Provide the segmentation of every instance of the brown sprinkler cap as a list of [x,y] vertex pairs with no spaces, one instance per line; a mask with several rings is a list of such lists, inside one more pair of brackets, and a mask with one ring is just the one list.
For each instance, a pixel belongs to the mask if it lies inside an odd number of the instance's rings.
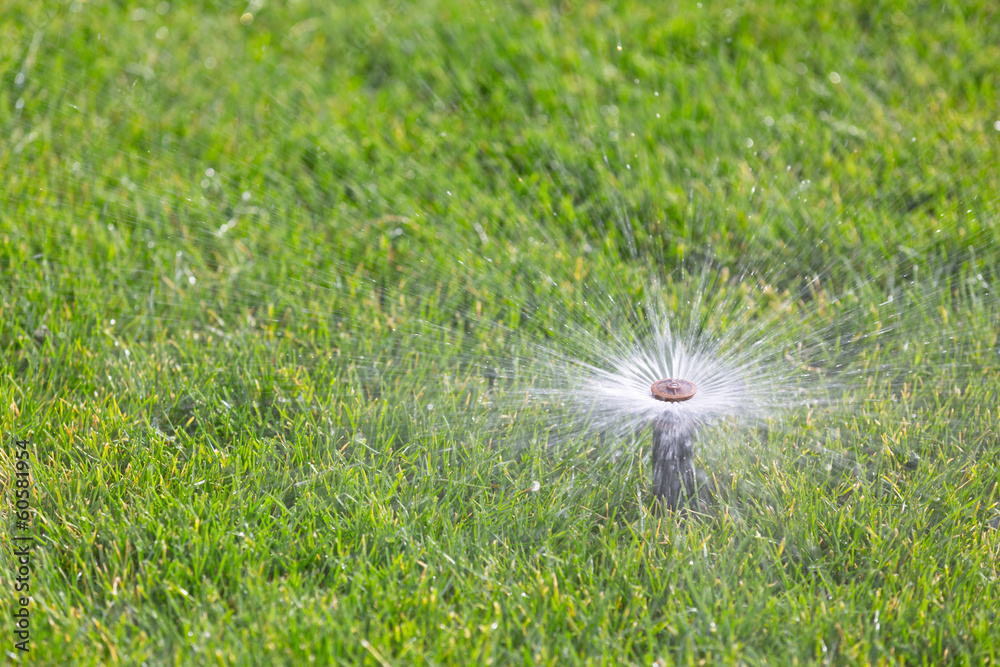
[[698,389],[696,385],[689,381],[681,379],[665,379],[655,382],[651,387],[652,395],[655,399],[666,402],[678,402],[690,400],[697,393]]

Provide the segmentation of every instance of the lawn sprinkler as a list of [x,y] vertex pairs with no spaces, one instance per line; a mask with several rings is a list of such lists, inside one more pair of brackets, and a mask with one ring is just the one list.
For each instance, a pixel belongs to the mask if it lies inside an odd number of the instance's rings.
[[[697,508],[696,475],[693,462],[694,420],[682,409],[666,409],[653,422],[652,476],[653,494],[663,506],[671,510],[680,509],[685,499],[692,508]],[[653,398],[671,404],[684,402],[693,398],[699,390],[694,383],[681,379],[663,379],[650,386]]]

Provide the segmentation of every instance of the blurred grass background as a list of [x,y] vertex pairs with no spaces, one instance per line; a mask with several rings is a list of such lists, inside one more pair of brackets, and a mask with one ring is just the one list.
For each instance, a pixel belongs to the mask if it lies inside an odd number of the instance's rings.
[[[993,3],[839,3],[437,2],[133,3],[8,3],[0,17],[0,272],[0,400],[4,440],[31,435],[35,468],[33,653],[15,658],[39,664],[570,663],[980,664],[996,660],[998,591],[997,299],[986,287],[998,279],[997,194],[1000,189],[1000,21]],[[559,324],[596,319],[583,299],[613,285],[615,296],[640,298],[652,271],[671,279],[709,263],[764,272],[779,292],[813,275],[830,294],[852,294],[857,313],[903,283],[931,316],[966,325],[959,396],[929,387],[914,398],[932,417],[908,420],[912,405],[869,397],[863,414],[839,424],[837,455],[808,415],[792,419],[775,443],[727,455],[722,500],[703,522],[653,517],[642,500],[643,471],[576,479],[589,462],[585,448],[554,456],[541,445],[505,450],[463,402],[484,394],[483,354],[513,366],[535,354],[536,340],[560,340]],[[4,446],[2,481],[9,499],[12,448]],[[925,362],[932,372],[956,357],[945,350]],[[12,591],[10,555],[0,577]]]

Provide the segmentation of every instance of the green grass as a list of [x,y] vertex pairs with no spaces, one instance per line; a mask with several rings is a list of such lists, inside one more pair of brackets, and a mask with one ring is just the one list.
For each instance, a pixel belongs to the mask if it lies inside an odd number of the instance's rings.
[[[720,4],[553,2],[322,3],[268,3],[244,26],[245,4],[8,3],[0,18],[0,424],[4,545],[12,533],[13,438],[31,436],[34,468],[32,651],[7,657],[35,664],[521,664],[996,664],[1000,642],[1000,442],[998,438],[1000,298],[981,285],[999,281],[1000,19],[992,3]],[[946,325],[961,334],[952,350],[871,346],[863,362],[922,369],[920,381],[855,397],[862,407],[822,418],[797,413],[770,431],[725,436],[747,446],[702,448],[700,466],[716,477],[714,501],[700,520],[650,513],[647,463],[594,469],[592,442],[542,445],[542,412],[500,417],[474,401],[491,397],[478,362],[524,364],[540,341],[572,345],[562,322],[609,327],[582,299],[605,290],[636,302],[658,275],[669,301],[691,293],[680,266],[698,274],[708,259],[735,270],[724,288],[740,293],[735,268],[760,269],[778,294],[792,294],[807,328],[869,313],[897,286],[921,305],[904,325],[914,332]],[[0,585],[13,598],[14,559],[5,546]]]

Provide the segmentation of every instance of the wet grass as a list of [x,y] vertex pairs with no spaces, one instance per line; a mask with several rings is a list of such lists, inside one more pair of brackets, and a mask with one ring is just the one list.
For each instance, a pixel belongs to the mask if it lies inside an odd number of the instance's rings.
[[[35,664],[582,663],[605,664],[980,664],[997,662],[1000,542],[998,406],[998,247],[1000,25],[989,3],[947,7],[877,3],[775,7],[576,2],[487,4],[445,0],[433,3],[290,3],[252,11],[236,5],[122,7],[115,3],[14,3],[0,15],[0,273],[0,413],[4,545],[12,534],[12,440],[30,436],[34,470],[32,651],[7,657]],[[544,409],[502,402],[544,342],[557,347],[575,334],[562,324],[614,330],[585,300],[612,294],[638,303],[655,273],[670,301],[708,261],[727,269],[720,289],[739,290],[738,269],[758,270],[751,295],[792,294],[807,326],[855,325],[893,292],[916,303],[899,327],[936,336],[942,323],[957,335],[954,346],[872,346],[864,364],[926,370],[903,383],[892,376],[853,397],[857,409],[801,415],[703,443],[699,465],[711,477],[712,501],[696,520],[652,514],[641,452],[609,462],[602,452],[618,443],[547,440]],[[0,585],[12,592],[13,558],[6,547]]]

